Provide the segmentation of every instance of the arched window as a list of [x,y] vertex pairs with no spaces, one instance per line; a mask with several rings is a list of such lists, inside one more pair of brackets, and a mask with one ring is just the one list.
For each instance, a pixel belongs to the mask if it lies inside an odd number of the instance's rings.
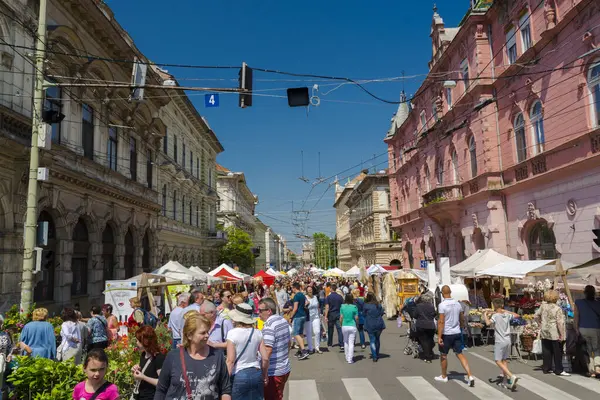
[[600,126],[600,58],[591,66],[589,71],[588,78],[588,86],[591,93],[592,99],[592,109],[593,127],[597,127]]
[[542,108],[542,104],[540,101],[536,101],[531,108],[530,117],[533,133],[533,138],[535,145],[535,154],[538,154],[544,152],[544,146],[545,140],[543,122]]
[[84,221],[79,219],[73,230],[72,241],[73,239],[73,252],[71,262],[72,281],[71,288],[71,296],[85,295],[87,292],[88,270],[88,263],[89,249],[90,245],[88,235],[88,231]]
[[527,144],[525,132],[525,125],[524,118],[522,114],[518,114],[514,122],[514,128],[516,144],[517,154],[517,162],[519,163],[525,161],[527,158]]
[[444,162],[443,157],[439,157],[437,161],[437,177],[438,185],[441,186],[443,185],[444,171]]
[[424,168],[425,176],[425,193],[427,193],[431,190],[430,177],[430,173],[427,163]]
[[452,154],[452,164],[453,178],[453,182],[454,184],[458,184],[459,180],[458,161],[458,155],[455,149],[453,149]]
[[471,169],[471,177],[474,178],[477,176],[478,172],[477,161],[476,146],[476,142],[474,136],[471,136],[468,141]]
[[554,234],[545,222],[540,222],[533,227],[529,235],[529,259],[534,260],[538,259],[542,260],[551,259],[555,259],[557,256],[555,248],[556,242]]

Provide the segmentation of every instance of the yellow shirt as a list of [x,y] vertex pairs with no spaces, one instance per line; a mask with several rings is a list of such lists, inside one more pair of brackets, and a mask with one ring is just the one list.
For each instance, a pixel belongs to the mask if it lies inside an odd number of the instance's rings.
[[258,330],[262,330],[264,326],[264,322],[259,318],[256,323],[256,327]]

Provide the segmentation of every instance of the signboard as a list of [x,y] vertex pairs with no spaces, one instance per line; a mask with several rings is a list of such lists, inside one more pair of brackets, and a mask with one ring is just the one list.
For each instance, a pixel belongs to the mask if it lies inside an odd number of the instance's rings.
[[428,264],[427,260],[420,260],[420,268],[423,269],[427,269]]
[[206,108],[219,107],[219,95],[217,94],[206,94],[205,97],[205,106]]
[[120,280],[113,280],[111,281],[106,281],[104,293],[105,295],[105,304],[110,304],[113,308],[113,313],[118,319],[126,321],[128,317],[132,314],[133,310],[130,305],[129,299],[137,296],[138,284],[136,281]]

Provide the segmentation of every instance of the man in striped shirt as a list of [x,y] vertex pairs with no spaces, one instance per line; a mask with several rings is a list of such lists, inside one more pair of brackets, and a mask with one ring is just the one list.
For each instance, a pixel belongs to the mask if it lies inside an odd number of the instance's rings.
[[289,324],[283,317],[277,314],[277,306],[274,300],[270,298],[263,298],[259,303],[258,310],[260,319],[265,322],[262,333],[267,356],[262,360],[263,366],[263,371],[267,371],[267,375],[263,377],[265,384],[265,390],[264,392],[265,400],[282,400],[283,398],[285,385],[289,377],[291,369],[289,357],[289,351],[291,339]]

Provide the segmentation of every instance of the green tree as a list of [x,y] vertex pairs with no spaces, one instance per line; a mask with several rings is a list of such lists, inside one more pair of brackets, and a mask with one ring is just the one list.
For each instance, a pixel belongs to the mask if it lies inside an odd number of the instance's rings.
[[332,239],[325,234],[320,232],[318,232],[313,234],[314,248],[314,253],[315,263],[318,267],[323,268],[334,267],[337,265],[335,244],[335,240]]
[[231,226],[226,229],[227,237],[227,243],[220,249],[219,260],[220,263],[231,263],[238,266],[241,270],[245,270],[253,268],[254,262],[254,257],[251,250],[252,246],[252,240],[249,234],[238,228]]

